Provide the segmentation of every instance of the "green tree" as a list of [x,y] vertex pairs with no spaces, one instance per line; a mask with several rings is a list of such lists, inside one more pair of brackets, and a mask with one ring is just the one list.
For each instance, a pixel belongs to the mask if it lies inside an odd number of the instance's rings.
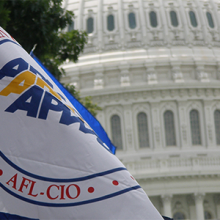
[[67,59],[76,62],[81,51],[82,52],[87,39],[87,33],[75,30],[68,32],[63,31],[67,26],[71,24],[74,16],[72,12],[62,8],[62,0],[4,0],[0,1],[3,7],[5,12],[9,13],[9,19],[5,25],[6,29],[22,46],[25,50],[29,53],[36,44],[35,54],[49,70],[59,80],[64,71],[58,68]]
[[[87,34],[83,31],[73,30],[68,32],[64,31],[72,22],[74,15],[71,11],[65,10],[62,6],[62,0],[0,0],[0,25],[13,37],[17,40],[28,53],[29,53],[35,45],[34,53],[54,76],[59,80],[62,75],[65,74],[64,70],[58,67],[64,63],[67,59],[71,61],[76,62],[81,51],[83,51],[85,43],[87,42]],[[91,102],[91,97],[86,99],[83,104],[95,115],[99,107]],[[78,94],[75,88],[71,87],[71,93],[74,95]],[[83,101],[79,96],[75,98],[79,98],[83,103]]]
[[4,8],[5,1],[0,1],[0,26],[5,29],[6,25],[9,20],[9,15],[10,11],[8,10],[6,10],[5,6]]

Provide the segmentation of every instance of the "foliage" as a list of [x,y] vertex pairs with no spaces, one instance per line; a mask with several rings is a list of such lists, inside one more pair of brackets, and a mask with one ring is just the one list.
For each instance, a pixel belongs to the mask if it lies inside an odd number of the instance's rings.
[[87,108],[94,117],[97,115],[97,111],[102,110],[102,108],[97,105],[98,104],[92,102],[92,97],[90,96],[84,97],[86,98],[81,98],[80,96],[80,92],[76,90],[74,85],[67,84],[66,86],[65,84],[66,89],[81,103]]
[[[4,24],[6,31],[10,33],[22,46],[25,50],[29,53],[36,44],[36,48],[34,53],[42,62],[55,76],[59,80],[64,71],[58,68],[67,59],[76,62],[81,51],[82,52],[87,39],[87,33],[76,30],[64,33],[63,31],[67,26],[71,24],[74,16],[73,13],[62,8],[62,0],[12,0],[4,0],[0,1],[6,12],[9,13],[9,19],[6,25]],[[0,17],[2,17],[1,13]]]
[[65,84],[67,85],[64,85],[67,90],[79,101],[81,102],[82,101],[80,96],[80,92],[76,90],[75,86],[70,84]]
[[[87,42],[87,36],[86,32],[75,30],[67,32],[63,31],[71,24],[74,17],[72,12],[62,8],[62,0],[0,0],[0,25],[13,37],[17,40],[28,53],[36,46],[34,53],[54,76],[59,80],[62,74],[65,74],[64,70],[58,67],[64,63],[67,59],[71,61],[76,62],[81,51],[83,51],[85,43]],[[74,86],[67,85],[67,87],[72,95],[76,97],[94,116],[98,112],[96,111],[102,109],[92,102],[90,97],[80,98],[79,92],[75,90]]]
[[0,1],[0,26],[5,29],[6,25],[9,20],[9,15],[10,11],[8,10],[5,9],[7,8],[4,8],[5,1]]

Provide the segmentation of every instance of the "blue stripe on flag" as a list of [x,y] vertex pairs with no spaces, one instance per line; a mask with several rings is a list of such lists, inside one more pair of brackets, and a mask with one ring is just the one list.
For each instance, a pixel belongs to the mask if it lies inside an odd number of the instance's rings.
[[64,179],[50,178],[33,174],[19,167],[11,161],[0,151],[0,157],[11,166],[18,171],[30,177],[38,179],[43,181],[56,182],[75,182],[84,181],[86,180],[95,178],[107,175],[113,173],[122,171],[127,170],[125,167],[120,167],[109,170],[104,171],[99,173],[95,173],[90,175],[81,177],[68,179]]
[[97,202],[115,197],[128,192],[140,189],[142,188],[138,185],[121,190],[120,191],[105,195],[105,196],[100,197],[88,200],[76,202],[70,203],[50,203],[37,201],[26,198],[19,195],[13,192],[7,188],[2,184],[0,182],[0,187],[8,193],[13,196],[19,199],[29,203],[41,206],[54,207],[70,207],[83,205]]
[[32,51],[30,54],[32,57],[41,67],[46,73],[53,81],[65,95],[68,99],[73,105],[79,113],[83,118],[89,125],[103,142],[105,143],[113,154],[115,154],[116,148],[112,143],[109,138],[107,134],[99,122],[83,105],[67,91],[61,83],[52,75],[40,61],[33,53]]
[[9,39],[5,39],[5,40],[0,41],[0,45],[5,43],[8,42],[13,43],[21,47],[19,44],[14,41]]
[[14,215],[7,213],[0,212],[0,219],[3,220],[37,220],[37,219],[22,217],[23,216]]

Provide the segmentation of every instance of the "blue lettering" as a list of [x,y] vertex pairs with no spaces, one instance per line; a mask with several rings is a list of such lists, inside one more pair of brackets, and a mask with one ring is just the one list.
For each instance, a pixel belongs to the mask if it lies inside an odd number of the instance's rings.
[[43,90],[39,87],[35,85],[36,86],[33,86],[28,90],[24,93],[8,107],[8,108],[4,111],[13,113],[18,110],[22,110],[27,111],[27,116],[34,117],[38,116],[37,115],[38,110],[40,102],[43,92]]
[[84,133],[89,133],[95,135],[94,131],[93,131],[90,129],[86,128],[84,123],[77,117],[75,116],[71,116],[71,110],[65,106],[65,110],[64,110],[62,115],[60,119],[60,123],[67,125],[69,125],[76,122],[79,122],[80,124],[79,130],[83,132]]
[[[30,66],[30,71],[34,73],[35,74],[36,74],[40,75],[43,80],[52,88],[53,88],[53,84],[48,80],[38,71],[34,68],[35,67]],[[59,93],[58,94],[65,102],[65,98]]]
[[79,117],[71,115],[71,110],[59,100],[48,92],[45,92],[45,95],[42,103],[41,108],[39,115],[39,118],[46,120],[47,116],[48,116],[49,110],[57,111],[58,112],[62,112],[62,114],[59,123],[67,125],[69,125],[77,122],[80,123],[80,128],[78,129],[84,133],[89,133],[95,135],[95,133],[90,129],[86,128],[84,123],[79,119]]
[[51,84],[50,81],[45,78],[41,73],[31,66],[30,67],[30,71],[34,73],[35,74],[39,74],[44,81],[52,88],[53,88],[52,82]]
[[44,97],[41,107],[40,113],[39,114],[39,118],[46,120],[47,116],[48,116],[49,110],[51,110],[59,112],[63,111],[65,107],[65,105],[59,100],[54,96],[48,92],[46,90]]
[[18,74],[28,69],[28,63],[21,58],[16,58],[18,59],[15,59],[9,62],[4,66],[3,67],[0,71],[0,79],[1,79],[6,76],[13,77],[14,77]]

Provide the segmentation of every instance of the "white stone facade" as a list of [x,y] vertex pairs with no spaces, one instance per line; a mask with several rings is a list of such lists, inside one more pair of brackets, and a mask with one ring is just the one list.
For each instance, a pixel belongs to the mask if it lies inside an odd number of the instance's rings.
[[[122,149],[118,149],[116,155],[124,164],[141,185],[161,214],[179,219],[203,220],[208,219],[220,219],[220,131],[218,122],[220,106],[220,0],[214,0],[90,0],[66,0],[65,7],[75,13],[74,28],[81,30],[88,30],[87,24],[88,18],[93,18],[93,29],[89,36],[89,41],[78,63],[66,63],[63,67],[67,73],[61,82],[74,84],[80,91],[82,96],[92,96],[94,102],[98,103],[102,108],[97,117],[108,134],[113,139],[111,119],[114,115],[119,116],[121,125],[121,134]],[[140,138],[138,120],[138,113],[144,113],[147,119],[148,143],[145,147],[140,147]],[[114,15],[114,30],[108,30],[108,15]],[[166,125],[165,112],[171,114],[171,125]],[[133,13],[135,23],[129,23],[129,13]],[[149,19],[152,11],[156,14],[157,21]],[[171,19],[171,14],[175,11],[177,21]]]

